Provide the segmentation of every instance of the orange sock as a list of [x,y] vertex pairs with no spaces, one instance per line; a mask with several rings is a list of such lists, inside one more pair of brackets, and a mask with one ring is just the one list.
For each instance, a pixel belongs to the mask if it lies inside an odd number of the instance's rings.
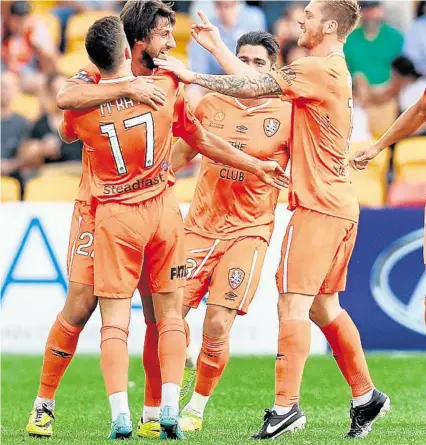
[[64,373],[69,365],[74,355],[80,334],[84,327],[76,327],[69,324],[64,318],[61,311],[58,315],[50,331],[46,344],[38,395],[39,397],[47,399],[54,399],[56,391],[59,385]]
[[286,407],[290,407],[299,402],[299,396],[304,367],[310,351],[311,335],[311,323],[307,320],[287,320],[280,323],[278,345],[278,353],[276,358],[275,375],[275,405]]
[[344,377],[351,388],[353,397],[362,396],[374,388],[369,372],[361,342],[359,332],[353,321],[347,312],[343,310],[329,325],[321,328],[333,352],[334,357]]
[[151,407],[159,407],[161,403],[161,388],[162,382],[160,365],[158,353],[158,343],[159,339],[158,330],[156,324],[146,321],[147,328],[146,330],[143,354],[143,365],[145,372],[145,394],[144,405]]
[[159,337],[158,346],[158,353],[161,370],[162,383],[173,383],[179,386],[182,384],[185,362],[186,350],[186,340],[185,336],[184,321],[180,318],[174,317],[172,318],[166,318],[157,324]]
[[103,326],[101,329],[101,368],[104,379],[106,389],[108,396],[118,392],[127,392],[129,360],[127,345],[128,330],[124,330],[118,327],[112,326]]
[[217,385],[222,374],[229,360],[229,335],[221,338],[213,338],[203,334],[203,341],[202,346],[197,363],[197,370],[195,388],[195,392],[204,396],[210,396]]

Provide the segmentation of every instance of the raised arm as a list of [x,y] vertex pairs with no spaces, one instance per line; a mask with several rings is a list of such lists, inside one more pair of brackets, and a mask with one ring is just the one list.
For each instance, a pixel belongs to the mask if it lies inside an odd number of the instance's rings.
[[57,95],[57,107],[63,110],[81,110],[91,108],[122,97],[128,97],[134,100],[142,103],[148,105],[155,110],[157,110],[164,105],[166,97],[164,92],[154,84],[152,80],[139,77],[132,81],[117,83],[105,84],[83,83],[77,83],[71,79],[66,82]]
[[233,54],[231,50],[225,45],[221,38],[220,33],[217,27],[210,23],[206,15],[201,10],[197,13],[201,19],[201,24],[192,24],[191,34],[195,41],[214,56],[223,69],[226,74],[251,75],[256,75],[257,71],[252,67],[246,64]]

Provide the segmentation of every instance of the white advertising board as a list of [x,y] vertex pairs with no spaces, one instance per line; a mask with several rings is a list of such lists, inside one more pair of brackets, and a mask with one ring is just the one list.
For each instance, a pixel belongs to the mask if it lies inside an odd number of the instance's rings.
[[[67,284],[66,267],[66,257],[70,224],[73,207],[71,203],[6,203],[1,205],[1,244],[0,267],[1,289],[1,319],[2,353],[38,354],[43,352],[45,343],[50,327],[65,301]],[[258,291],[248,314],[237,318],[231,334],[231,350],[233,354],[253,354],[260,355],[275,354],[278,334],[277,303],[278,295],[275,283],[275,272],[279,261],[282,237],[291,215],[283,205],[279,205],[276,214],[276,226],[272,241],[266,258]],[[131,354],[141,354],[145,328],[139,297],[135,293],[129,339],[129,350]],[[100,316],[98,308],[80,337],[78,352],[98,353],[100,340]],[[191,335],[194,342],[200,345],[205,306],[204,302],[198,311],[191,311],[188,321],[191,328]],[[320,331],[313,325],[311,353],[321,354],[326,352],[326,343]],[[188,209],[188,204],[182,204],[182,212],[185,216]]]

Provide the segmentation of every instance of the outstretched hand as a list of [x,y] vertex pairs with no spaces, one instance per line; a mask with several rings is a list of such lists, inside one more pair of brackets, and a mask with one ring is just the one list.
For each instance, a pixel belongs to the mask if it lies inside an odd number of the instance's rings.
[[367,168],[369,161],[373,159],[375,157],[380,153],[380,150],[379,150],[373,146],[368,149],[358,151],[350,161],[350,165],[356,170],[364,170]]
[[168,55],[166,59],[154,58],[153,60],[155,65],[159,68],[173,73],[183,82],[189,84],[193,82],[194,77],[194,73],[188,69],[186,67],[182,61]]
[[277,161],[262,161],[260,164],[259,169],[256,175],[261,181],[278,189],[288,188],[289,184],[289,179],[286,175],[284,171]]

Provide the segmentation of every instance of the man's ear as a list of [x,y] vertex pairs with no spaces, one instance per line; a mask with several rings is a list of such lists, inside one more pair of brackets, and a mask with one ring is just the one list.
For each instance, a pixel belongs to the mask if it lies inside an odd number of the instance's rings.
[[147,43],[146,41],[138,40],[137,42],[136,40],[134,46],[142,52],[144,52],[145,51],[147,47]]
[[273,65],[272,63],[271,70],[272,71],[276,71],[277,70],[277,66],[275,62]]

